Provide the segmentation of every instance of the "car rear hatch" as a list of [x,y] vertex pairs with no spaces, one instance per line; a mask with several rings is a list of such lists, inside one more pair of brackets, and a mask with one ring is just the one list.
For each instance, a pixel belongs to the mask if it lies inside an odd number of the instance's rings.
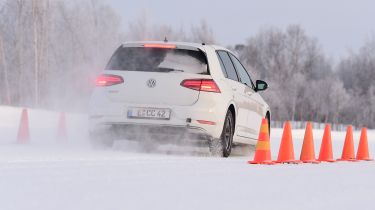
[[106,87],[106,93],[108,98],[112,101],[139,104],[146,104],[151,105],[155,104],[168,105],[192,105],[199,99],[199,91],[184,87],[180,84],[185,80],[194,79],[210,79],[206,55],[200,49],[187,46],[178,46],[170,44],[142,44],[134,45],[122,45],[114,54],[111,59],[106,68],[105,75],[117,77],[120,82]]

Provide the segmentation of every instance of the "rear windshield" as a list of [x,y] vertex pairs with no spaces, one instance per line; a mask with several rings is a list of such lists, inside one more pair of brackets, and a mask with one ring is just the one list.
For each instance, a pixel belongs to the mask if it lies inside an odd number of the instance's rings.
[[142,47],[120,47],[114,54],[111,59],[106,68],[106,69],[111,70],[134,71],[159,72],[170,72],[174,71],[191,73],[198,74],[208,74],[208,70],[207,61],[205,54],[197,49],[198,50],[176,49],[150,48]]

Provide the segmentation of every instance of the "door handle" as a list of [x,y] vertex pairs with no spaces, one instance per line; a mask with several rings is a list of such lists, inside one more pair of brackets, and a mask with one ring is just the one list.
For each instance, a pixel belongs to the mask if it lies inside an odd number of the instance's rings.
[[238,89],[236,87],[232,87],[232,90],[235,91]]

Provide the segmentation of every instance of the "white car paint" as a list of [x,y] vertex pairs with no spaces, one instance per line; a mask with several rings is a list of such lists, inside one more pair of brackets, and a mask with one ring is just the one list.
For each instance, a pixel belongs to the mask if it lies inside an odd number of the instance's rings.
[[[204,52],[207,58],[210,75],[193,74],[178,72],[171,72],[165,73],[153,72],[124,71],[107,69],[102,73],[121,76],[125,82],[121,84],[103,87],[96,87],[91,98],[89,108],[89,128],[90,132],[106,128],[112,124],[125,124],[167,126],[185,127],[191,132],[203,133],[215,138],[220,138],[223,128],[225,116],[229,107],[233,106],[235,110],[235,131],[233,141],[235,143],[255,144],[258,136],[261,120],[270,110],[268,105],[254,89],[239,82],[226,78],[222,70],[216,51],[220,50],[235,54],[227,49],[218,46],[193,43],[171,42],[166,43],[178,47],[183,47],[196,48]],[[127,117],[127,111],[130,107],[141,107],[166,108],[171,110],[171,115],[169,120],[144,119],[133,119]],[[181,86],[180,83],[185,79],[194,79],[197,78],[213,79],[221,91],[220,93],[196,91]],[[141,47],[145,44],[167,44],[162,42],[130,42],[122,45],[122,47]],[[150,79],[156,80],[156,84],[154,88],[149,88],[146,83]],[[216,125],[202,124],[196,120],[214,121]],[[191,122],[186,120],[190,118]]]

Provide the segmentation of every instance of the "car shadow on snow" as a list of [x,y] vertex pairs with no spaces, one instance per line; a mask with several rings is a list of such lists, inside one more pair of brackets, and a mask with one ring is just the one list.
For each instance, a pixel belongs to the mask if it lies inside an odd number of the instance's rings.
[[[131,140],[118,140],[120,141],[115,141],[113,145],[110,149],[123,152],[141,153],[152,154],[176,155],[181,156],[189,156],[208,157],[212,157],[209,151],[207,144],[192,143],[188,144],[182,144],[174,142],[170,142],[161,144],[157,142],[148,141],[146,142],[142,142]],[[231,153],[230,157],[237,157],[250,156],[254,153],[255,147],[251,145],[234,145]]]

